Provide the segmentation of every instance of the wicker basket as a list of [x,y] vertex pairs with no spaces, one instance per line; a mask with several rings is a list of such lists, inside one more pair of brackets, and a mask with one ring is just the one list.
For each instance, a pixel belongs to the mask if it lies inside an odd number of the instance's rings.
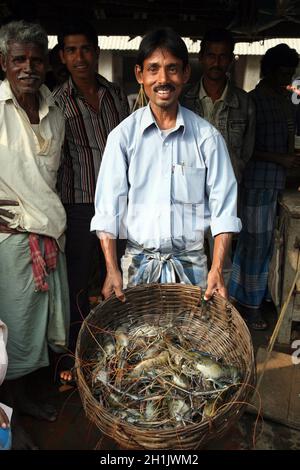
[[[104,434],[114,439],[124,449],[175,449],[190,450],[202,447],[210,440],[218,438],[230,428],[239,418],[247,402],[249,402],[255,381],[255,364],[251,338],[245,323],[233,305],[216,294],[207,305],[210,321],[204,321],[201,317],[201,309],[198,305],[201,292],[198,287],[179,284],[149,284],[131,288],[125,291],[127,301],[123,304],[114,296],[95,308],[85,320],[79,334],[76,351],[77,382],[79,391],[86,414]],[[172,323],[181,329],[194,342],[195,346],[216,356],[223,357],[226,362],[237,366],[242,374],[242,383],[230,400],[218,410],[213,418],[197,423],[170,429],[148,429],[128,423],[118,418],[101,405],[92,395],[89,382],[90,372],[89,359],[95,351],[96,344],[94,338],[95,333],[102,329],[113,331],[121,324],[128,322],[129,318],[134,318],[136,324],[152,324],[162,326]]]

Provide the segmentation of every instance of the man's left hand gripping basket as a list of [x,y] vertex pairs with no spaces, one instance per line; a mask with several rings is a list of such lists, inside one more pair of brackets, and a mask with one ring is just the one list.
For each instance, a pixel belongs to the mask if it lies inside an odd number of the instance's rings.
[[173,449],[190,450],[202,447],[210,440],[219,438],[237,421],[251,397],[255,383],[255,364],[251,336],[241,316],[230,302],[215,294],[205,306],[198,303],[202,293],[198,287],[179,284],[152,284],[136,286],[125,291],[127,302],[121,303],[114,295],[93,310],[83,323],[78,339],[76,351],[76,364],[78,388],[86,414],[104,434],[114,439],[124,449]]

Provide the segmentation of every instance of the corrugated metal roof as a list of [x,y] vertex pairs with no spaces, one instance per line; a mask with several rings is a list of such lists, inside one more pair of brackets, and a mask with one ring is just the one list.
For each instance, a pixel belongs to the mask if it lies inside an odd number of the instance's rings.
[[[266,39],[265,41],[249,43],[237,43],[234,51],[236,55],[264,55],[267,49],[281,43],[285,43],[300,52],[300,38],[278,38],[276,39]],[[99,41],[100,49],[105,50],[138,50],[142,38],[139,36],[132,39],[128,36],[99,36]],[[200,48],[200,40],[195,42],[188,38],[183,38],[187,46],[189,53],[198,53]],[[50,49],[54,47],[57,42],[56,36],[48,36]]]
[[300,38],[278,38],[276,39],[267,39],[263,41],[259,42],[247,43],[237,43],[235,47],[235,54],[240,55],[264,55],[266,51],[270,48],[275,46],[281,43],[285,43],[290,47],[295,49],[299,54],[300,50]]

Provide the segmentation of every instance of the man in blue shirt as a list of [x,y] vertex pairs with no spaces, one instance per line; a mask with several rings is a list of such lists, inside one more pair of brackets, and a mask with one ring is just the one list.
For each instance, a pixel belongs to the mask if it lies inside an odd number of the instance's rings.
[[[91,230],[96,230],[106,259],[107,275],[102,293],[106,299],[114,292],[120,300],[124,300],[123,288],[141,283],[154,282],[180,282],[198,285],[206,289],[205,294],[207,300],[216,291],[226,298],[227,294],[222,274],[224,258],[231,240],[231,233],[240,231],[240,222],[236,215],[237,184],[223,138],[213,126],[192,112],[179,105],[178,98],[190,75],[187,49],[181,37],[171,29],[163,28],[146,35],[140,45],[135,71],[136,77],[149,99],[149,105],[138,110],[126,119],[109,134],[97,183],[95,202],[95,214],[91,223]],[[207,276],[206,259],[203,247],[204,232],[210,226],[215,240],[214,254],[211,269]],[[117,235],[128,239],[127,250],[122,260],[123,280],[117,264],[116,249]]]

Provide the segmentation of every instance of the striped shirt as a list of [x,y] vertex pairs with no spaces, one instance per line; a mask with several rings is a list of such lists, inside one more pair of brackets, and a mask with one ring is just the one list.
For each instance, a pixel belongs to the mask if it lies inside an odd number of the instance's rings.
[[64,146],[61,165],[58,178],[58,190],[64,204],[83,203],[93,203],[97,177],[108,134],[129,114],[127,99],[118,86],[109,82],[98,74],[97,79],[99,86],[98,94],[99,98],[99,108],[96,112],[79,93],[71,77],[61,86],[54,91],[54,97],[57,104],[63,112],[66,125]]

